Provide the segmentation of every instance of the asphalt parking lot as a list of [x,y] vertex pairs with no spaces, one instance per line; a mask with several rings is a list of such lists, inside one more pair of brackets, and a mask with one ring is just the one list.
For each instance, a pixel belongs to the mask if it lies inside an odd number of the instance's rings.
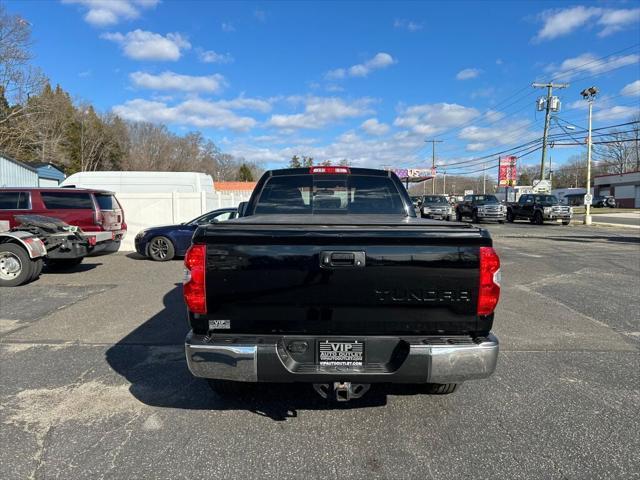
[[512,225],[488,225],[503,263],[503,289],[494,329],[502,342],[498,369],[491,379],[467,383],[451,396],[427,396],[410,387],[374,387],[362,400],[336,405],[324,403],[308,386],[263,387],[246,397],[230,400],[216,396],[203,381],[193,378],[187,370],[182,344],[187,328],[181,296],[182,262],[158,264],[125,254],[90,258],[74,272],[45,274],[35,284],[0,291],[0,479],[44,478],[398,478],[640,478],[640,233],[633,229],[549,225],[538,227],[523,223]]

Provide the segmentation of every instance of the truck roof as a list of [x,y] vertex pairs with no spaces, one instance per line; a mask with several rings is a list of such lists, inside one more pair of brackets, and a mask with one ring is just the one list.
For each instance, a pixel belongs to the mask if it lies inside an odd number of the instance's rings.
[[35,192],[33,191],[42,192],[62,192],[66,193],[71,192],[92,193],[109,194],[115,193],[107,190],[100,189],[86,188],[64,187],[0,187],[0,192],[20,191],[23,192]]
[[[268,171],[265,173],[271,176],[292,175],[296,175],[311,174],[311,169],[321,167],[323,166],[317,165],[312,167],[277,169]],[[391,172],[385,170],[365,168],[359,168],[339,166],[333,166],[333,168],[345,168],[349,169],[349,174],[364,175],[387,177],[391,176]],[[343,173],[335,173],[339,175]]]

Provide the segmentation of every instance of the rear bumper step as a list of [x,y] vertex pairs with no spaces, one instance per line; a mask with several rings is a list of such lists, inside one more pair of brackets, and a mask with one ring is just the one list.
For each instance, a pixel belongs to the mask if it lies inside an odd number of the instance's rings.
[[[448,337],[442,340],[433,338],[363,337],[358,338],[365,344],[365,362],[363,366],[321,366],[315,361],[301,361],[303,356],[307,359],[314,356],[316,341],[325,341],[327,337],[301,336],[291,337],[232,335],[210,337],[191,333],[186,337],[185,348],[188,367],[195,377],[247,382],[296,382],[319,383],[333,382],[376,383],[458,383],[468,380],[486,378],[494,372],[498,357],[499,341],[493,334],[479,338],[464,337]],[[292,341],[306,343],[310,351],[306,354],[290,353],[288,346]]]

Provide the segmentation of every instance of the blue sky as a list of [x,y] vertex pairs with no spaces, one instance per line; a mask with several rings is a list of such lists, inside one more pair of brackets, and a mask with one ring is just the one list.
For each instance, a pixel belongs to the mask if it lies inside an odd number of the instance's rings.
[[[127,119],[166,123],[175,132],[198,130],[218,144],[222,150],[271,167],[283,166],[293,154],[312,156],[318,160],[347,158],[353,165],[411,167],[431,165],[431,151],[424,139],[439,138],[438,159],[441,164],[481,157],[540,137],[544,115],[535,112],[534,101],[542,92],[529,87],[532,82],[553,79],[571,83],[570,88],[558,92],[563,103],[560,119],[586,126],[586,102],[580,100],[579,92],[594,83],[602,93],[596,104],[594,127],[623,123],[640,110],[640,2],[388,2],[229,2],[133,0],[67,0],[55,1],[12,1],[6,4],[9,11],[23,15],[33,26],[35,61],[54,83],[59,83],[77,99],[89,101],[102,111],[112,110]],[[553,148],[554,162],[562,162],[581,148]],[[539,162],[539,151],[522,159],[526,165]]]

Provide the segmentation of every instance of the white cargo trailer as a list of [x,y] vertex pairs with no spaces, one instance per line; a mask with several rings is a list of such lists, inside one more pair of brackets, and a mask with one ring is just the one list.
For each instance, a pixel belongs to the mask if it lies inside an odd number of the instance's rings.
[[211,176],[203,173],[195,172],[167,172],[145,171],[97,171],[93,172],[80,172],[69,176],[60,185],[64,187],[93,188],[106,190],[118,193],[150,193],[169,192],[192,193],[202,192],[209,193],[213,192],[213,180]]

